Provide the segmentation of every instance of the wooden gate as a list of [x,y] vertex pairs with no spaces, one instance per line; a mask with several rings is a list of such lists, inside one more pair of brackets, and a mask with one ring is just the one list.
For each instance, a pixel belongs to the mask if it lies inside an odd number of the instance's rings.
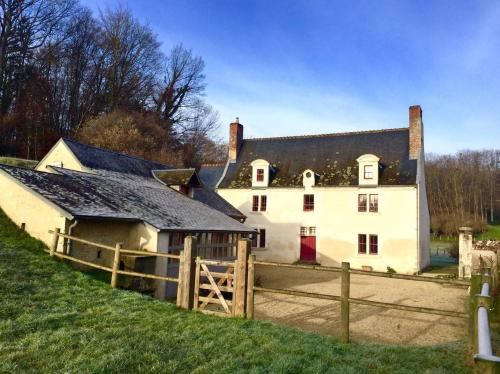
[[193,308],[207,314],[214,314],[227,316],[234,315],[234,310],[235,300],[234,296],[235,292],[235,270],[236,262],[211,260],[207,260],[196,257],[196,265],[194,289],[194,297]]

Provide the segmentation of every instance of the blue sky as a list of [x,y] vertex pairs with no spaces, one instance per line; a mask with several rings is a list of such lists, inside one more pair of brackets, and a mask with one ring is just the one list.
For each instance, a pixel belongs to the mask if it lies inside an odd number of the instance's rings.
[[419,103],[424,111],[425,151],[443,153],[465,149],[500,148],[500,1],[315,1],[243,1],[81,0],[95,11],[120,4],[130,9],[137,18],[146,23],[157,33],[164,51],[168,52],[175,44],[182,43],[196,54],[202,56],[206,64],[207,88],[206,100],[219,111],[222,123],[221,136],[227,137],[228,125],[237,115],[245,126],[245,137],[296,135],[400,127],[408,126],[408,106]]

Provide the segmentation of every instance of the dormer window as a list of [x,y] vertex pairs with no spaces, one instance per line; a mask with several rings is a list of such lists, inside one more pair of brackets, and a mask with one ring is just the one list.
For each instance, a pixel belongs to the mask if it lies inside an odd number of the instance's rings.
[[357,158],[359,174],[358,172],[359,185],[378,185],[379,169],[379,158],[372,154],[366,154],[361,156]]
[[313,171],[309,169],[306,169],[303,173],[303,186],[306,187],[313,187],[315,184],[315,175]]
[[264,169],[257,169],[256,180],[259,182],[263,182],[264,180]]
[[264,188],[268,187],[269,183],[270,165],[268,161],[262,159],[258,159],[251,162],[252,172],[252,187],[259,187]]
[[373,179],[373,165],[365,165],[364,168],[364,179]]

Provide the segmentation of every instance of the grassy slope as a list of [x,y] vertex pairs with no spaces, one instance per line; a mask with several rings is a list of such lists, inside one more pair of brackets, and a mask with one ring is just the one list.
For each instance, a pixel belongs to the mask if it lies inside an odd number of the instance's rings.
[[43,245],[17,229],[0,211],[0,372],[229,372],[242,371],[265,372],[335,372],[358,373],[368,371],[378,373],[448,372],[457,373],[470,371],[463,362],[465,356],[462,344],[425,348],[388,346],[369,344],[341,344],[335,339],[262,322],[239,319],[224,319],[176,309],[172,304],[158,301],[132,292],[111,289],[105,284],[52,259],[42,251]]
[[482,240],[500,240],[500,222],[496,221],[494,224],[488,225],[488,230],[484,233],[478,235],[477,239]]
[[6,157],[0,156],[0,163],[15,166],[29,168],[34,168],[38,162],[39,161],[33,160],[23,159],[11,157]]

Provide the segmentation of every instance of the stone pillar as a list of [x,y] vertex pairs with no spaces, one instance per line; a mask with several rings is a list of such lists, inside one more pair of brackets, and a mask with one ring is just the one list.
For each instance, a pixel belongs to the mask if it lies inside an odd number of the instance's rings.
[[472,254],[473,246],[472,233],[472,229],[468,227],[459,227],[459,263],[458,272],[459,278],[470,278],[472,269]]

